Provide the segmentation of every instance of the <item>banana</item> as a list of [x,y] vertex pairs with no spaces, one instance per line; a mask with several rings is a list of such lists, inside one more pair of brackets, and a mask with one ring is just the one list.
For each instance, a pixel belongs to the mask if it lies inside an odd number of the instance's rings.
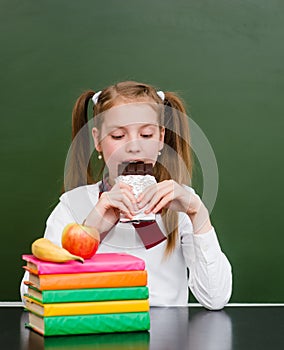
[[77,260],[82,262],[83,264],[84,260],[82,257],[80,257],[72,254],[67,250],[56,245],[52,242],[49,240],[45,238],[39,238],[34,241],[31,246],[32,254],[37,258],[41,260],[53,262],[64,262],[72,260]]

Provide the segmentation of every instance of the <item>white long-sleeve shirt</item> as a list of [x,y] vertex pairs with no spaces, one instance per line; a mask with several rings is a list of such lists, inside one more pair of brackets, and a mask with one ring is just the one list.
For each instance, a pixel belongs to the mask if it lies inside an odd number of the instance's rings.
[[[192,224],[189,217],[185,213],[179,212],[179,225],[178,230],[179,234],[174,251],[166,259],[164,255],[166,240],[150,249],[146,249],[132,224],[128,223],[117,223],[99,245],[98,253],[113,252],[125,252],[137,256],[145,261],[148,276],[149,298],[151,306],[184,306],[188,304],[188,286],[200,304],[209,309],[222,309],[230,298],[232,290],[232,280],[231,265],[221,249],[214,228],[204,234],[194,234]],[[58,204],[47,219],[44,237],[61,246],[61,235],[65,226],[72,222],[82,223],[96,204],[99,196],[99,183],[93,185],[81,186],[65,193],[61,196]],[[166,235],[166,231],[161,216],[157,213],[156,220],[162,232]],[[26,272],[21,283],[21,297],[27,291],[23,281],[28,279],[28,272]],[[189,272],[189,279],[187,275],[187,268]]]

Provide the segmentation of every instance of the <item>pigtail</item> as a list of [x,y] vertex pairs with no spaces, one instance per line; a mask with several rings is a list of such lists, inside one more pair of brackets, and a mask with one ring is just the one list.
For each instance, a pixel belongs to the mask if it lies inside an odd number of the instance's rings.
[[[164,107],[164,124],[165,128],[164,147],[165,149],[160,158],[160,162],[157,165],[157,175],[160,181],[171,179],[175,180],[177,183],[191,185],[192,169],[192,156],[191,151],[188,118],[185,111],[184,102],[175,94],[167,91],[165,94]],[[163,222],[168,233],[167,244],[165,252],[165,257],[169,256],[172,251],[174,250],[178,236],[178,213],[168,209],[163,209],[162,214]]]
[[72,113],[72,144],[69,151],[67,164],[65,168],[64,185],[63,191],[68,191],[76,187],[88,184],[94,183],[90,162],[90,141],[88,124],[88,105],[90,100],[94,94],[94,91],[88,90],[79,97],[75,103]]
[[192,157],[190,143],[190,139],[188,119],[182,100],[173,93],[167,92],[165,95],[165,114],[164,121],[166,130],[165,133],[165,144],[177,154],[181,157],[178,159],[175,155],[169,165],[175,165],[175,171],[172,177],[174,176],[176,181],[181,184],[190,184],[192,175]]

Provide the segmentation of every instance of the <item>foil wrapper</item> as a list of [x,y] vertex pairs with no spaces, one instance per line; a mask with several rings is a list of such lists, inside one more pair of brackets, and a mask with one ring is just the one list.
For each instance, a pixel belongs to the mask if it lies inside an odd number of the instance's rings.
[[[157,183],[157,182],[154,176],[148,174],[146,175],[120,175],[116,178],[115,182],[123,182],[131,186],[132,186],[134,194],[136,198],[148,187],[152,185]],[[120,222],[131,222],[150,221],[154,221],[155,219],[155,214],[153,213],[145,214],[144,211],[147,208],[141,208],[143,209],[139,210],[132,220],[126,217],[121,213],[120,218]]]

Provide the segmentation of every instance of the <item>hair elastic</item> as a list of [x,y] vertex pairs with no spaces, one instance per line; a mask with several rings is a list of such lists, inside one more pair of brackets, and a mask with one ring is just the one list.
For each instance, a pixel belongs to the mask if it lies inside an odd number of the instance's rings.
[[157,91],[157,95],[164,101],[165,97],[165,95],[163,91]]
[[92,100],[93,101],[94,105],[96,105],[99,97],[102,91],[99,91],[93,95]]

